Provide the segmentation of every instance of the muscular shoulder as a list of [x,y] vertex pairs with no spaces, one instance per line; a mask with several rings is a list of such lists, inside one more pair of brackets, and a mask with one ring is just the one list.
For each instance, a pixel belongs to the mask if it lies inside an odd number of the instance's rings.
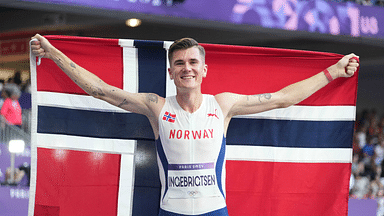
[[225,117],[226,116],[231,115],[230,113],[232,109],[232,108],[237,102],[238,101],[242,99],[243,95],[236,94],[234,93],[225,92],[223,93],[222,93],[215,95],[215,98],[222,110]]
[[146,93],[144,94],[145,98],[145,102],[150,110],[151,110],[155,117],[157,117],[161,111],[165,103],[166,99],[156,94],[152,93]]

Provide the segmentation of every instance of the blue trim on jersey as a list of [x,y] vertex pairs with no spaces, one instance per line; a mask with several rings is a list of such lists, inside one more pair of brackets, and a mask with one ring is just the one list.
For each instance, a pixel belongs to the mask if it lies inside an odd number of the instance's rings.
[[168,164],[169,164],[167,159],[161,142],[160,137],[155,141],[155,142],[158,155],[164,170],[165,178],[165,188],[163,196],[161,199],[163,200],[164,199],[166,194],[168,190]]
[[223,138],[221,148],[218,157],[216,165],[216,175],[219,189],[225,199],[225,196],[222,183],[222,174],[225,158],[226,143],[226,139],[223,134]]
[[[203,214],[195,215],[196,216],[228,216],[228,212],[226,207],[224,208],[207,213]],[[174,213],[166,211],[160,208],[159,211],[159,215],[157,216],[189,216],[187,215]]]

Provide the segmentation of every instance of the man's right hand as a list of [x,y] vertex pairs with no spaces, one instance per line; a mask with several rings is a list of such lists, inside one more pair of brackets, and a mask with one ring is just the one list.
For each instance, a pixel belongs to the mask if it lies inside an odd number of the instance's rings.
[[35,36],[30,39],[37,39],[37,41],[32,41],[31,46],[31,50],[34,55],[38,57],[52,59],[52,54],[55,49],[50,43],[47,39],[42,36],[38,34],[35,35]]

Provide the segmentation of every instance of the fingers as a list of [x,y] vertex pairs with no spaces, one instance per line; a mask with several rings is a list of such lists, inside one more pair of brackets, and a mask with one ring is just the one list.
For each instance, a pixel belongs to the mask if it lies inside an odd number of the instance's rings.
[[35,42],[35,44],[33,44],[31,45],[31,49],[32,55],[33,53],[36,57],[37,56],[41,57],[45,55],[45,51],[41,46],[40,44],[36,44],[36,43],[36,41],[35,41],[31,42],[33,43]]
[[357,67],[351,66],[347,66],[345,70],[346,74],[349,76],[353,76],[356,71],[357,71]]
[[352,57],[349,61],[348,65],[346,66],[345,71],[346,75],[349,77],[353,76],[354,74],[357,70],[359,66],[358,60],[353,58]]
[[[31,38],[33,40],[31,41],[31,52],[36,56],[40,57],[44,57],[45,55],[45,51],[42,46],[41,41],[44,38],[41,35],[37,34],[35,36]],[[33,39],[37,39],[35,40],[34,41]]]
[[350,77],[354,75],[354,74],[357,70],[359,66],[359,56],[358,56],[353,53],[350,54],[345,56],[346,59],[348,59],[348,61],[345,68],[345,75],[348,77]]
[[[31,38],[32,42],[30,43],[33,45],[39,45],[41,42],[42,36],[38,34],[37,34]],[[32,40],[35,39],[37,40]]]
[[44,37],[39,34],[37,34],[30,39],[36,39],[40,41],[40,40]]
[[360,63],[356,62],[356,60],[352,60],[354,61],[349,61],[347,65],[347,67],[354,67],[356,70],[359,66],[359,64]]
[[358,56],[353,53],[352,53],[345,56],[349,59],[355,58],[353,59],[357,60],[359,59],[359,56]]
[[37,49],[33,49],[32,47],[32,52],[35,56],[40,57],[44,57],[45,55],[45,50],[41,48]]
[[359,57],[352,57],[350,60],[351,62],[355,62],[359,63]]
[[352,56],[349,60],[348,66],[353,67],[355,68],[355,72],[359,66],[359,57],[353,54],[355,56]]

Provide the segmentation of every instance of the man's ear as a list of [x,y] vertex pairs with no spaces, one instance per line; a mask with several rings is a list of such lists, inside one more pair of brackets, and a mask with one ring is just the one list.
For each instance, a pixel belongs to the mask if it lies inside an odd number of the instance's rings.
[[168,68],[168,73],[171,80],[173,80],[174,79],[170,68]]
[[205,64],[205,66],[204,64],[203,74],[204,79],[207,75],[208,67],[209,66]]

